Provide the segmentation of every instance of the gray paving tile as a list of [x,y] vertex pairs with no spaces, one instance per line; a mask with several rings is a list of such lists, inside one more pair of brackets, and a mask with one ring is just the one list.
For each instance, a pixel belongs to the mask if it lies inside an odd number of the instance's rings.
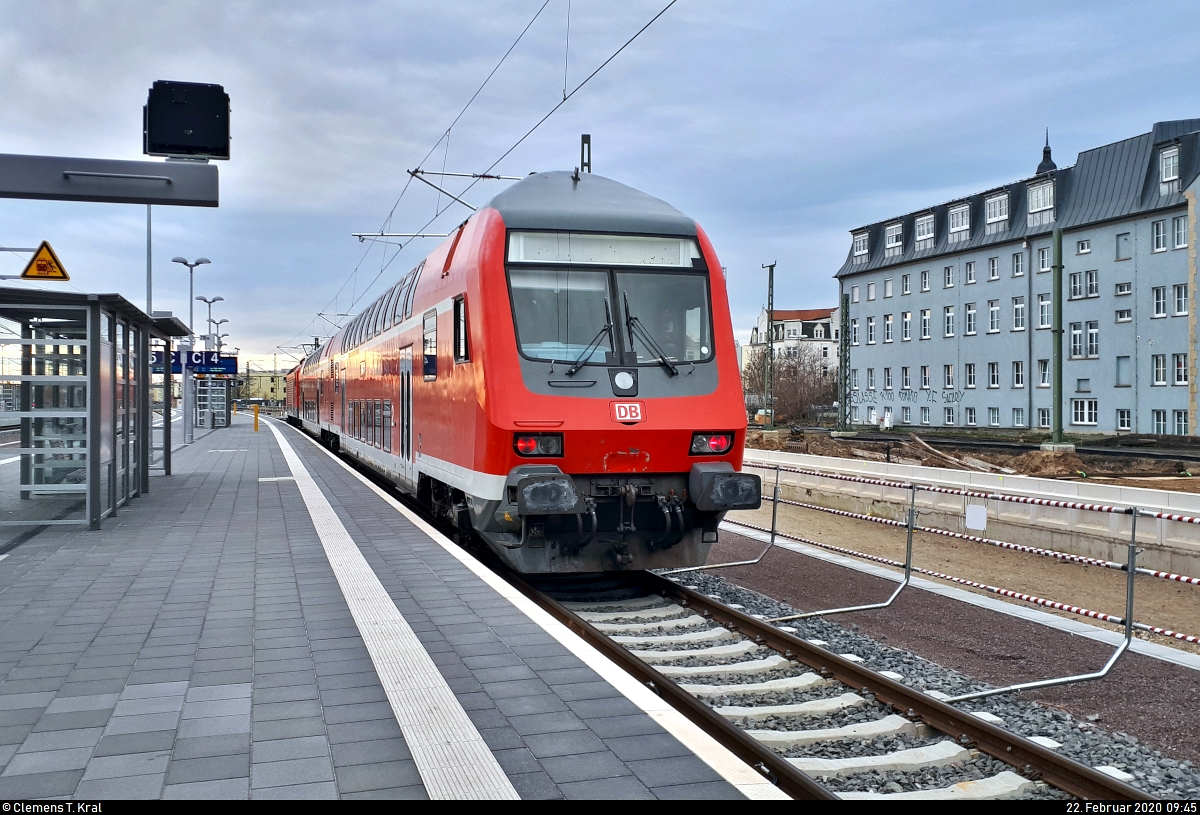
[[249,753],[251,744],[249,732],[228,734],[179,738],[176,742],[172,753],[173,759],[185,759]]
[[[0,711],[8,711],[22,709],[30,709],[34,708],[43,709],[52,703],[55,698],[55,691],[51,691],[19,693],[0,693]],[[1,691],[4,686],[0,686]]]
[[142,800],[159,798],[162,790],[164,774],[157,774],[81,781],[73,797],[77,799],[110,800]]
[[722,780],[718,774],[694,755],[659,757],[635,761],[627,761],[626,766],[645,784],[651,788],[681,784],[717,781]]
[[605,740],[605,744],[617,757],[626,762],[651,759],[693,755],[691,751],[670,734],[660,733],[613,738]]
[[180,694],[175,696],[162,696],[130,699],[118,701],[113,711],[113,717],[119,717],[147,714],[168,713],[178,714],[184,703],[184,696]]
[[477,728],[488,747],[493,750],[503,749],[523,746],[524,742],[519,734],[509,726],[501,727]]
[[564,797],[570,800],[628,800],[653,799],[654,795],[636,778],[632,776],[621,777],[565,783],[558,785]]
[[237,683],[190,688],[186,695],[186,703],[214,701],[218,700],[249,698],[252,693],[252,683]]
[[191,738],[239,734],[251,732],[251,721],[249,715],[229,716],[181,720],[178,729],[179,738]]
[[601,738],[605,739],[665,732],[657,723],[644,713],[640,713],[636,715],[595,718],[588,720],[587,726]]
[[343,790],[340,797],[344,800],[428,800],[428,796],[423,786],[419,784],[407,786],[347,793]]
[[73,794],[83,773],[82,769],[33,774],[0,777],[0,799],[19,800],[69,796]]
[[[65,713],[49,714],[40,717],[33,729],[36,733],[54,730],[71,730],[105,726],[110,718],[111,712],[107,710],[84,710]],[[0,719],[15,724],[19,721],[19,717],[13,715],[18,711],[10,711]]]
[[336,725],[330,725],[327,729],[330,744],[339,744],[401,737],[401,731],[394,718],[390,721],[382,720]]
[[251,789],[251,798],[265,800],[334,800],[339,797],[337,785],[331,781],[284,786],[256,787]]
[[607,751],[540,758],[542,767],[556,783],[561,784],[572,782],[616,777],[630,774],[624,763]]
[[339,766],[336,771],[336,779],[338,787],[343,793],[350,793],[422,784],[414,761],[406,760],[361,765]]
[[552,694],[542,694],[544,695],[500,698],[495,700],[495,706],[507,716],[564,711],[568,709],[566,704]]
[[174,712],[123,716],[110,718],[105,728],[105,735],[113,735],[129,733],[151,732],[175,728],[179,720],[179,714]]
[[171,681],[173,682],[132,684],[125,687],[120,694],[120,700],[126,700],[160,697],[183,697],[188,689],[188,682],[184,681]]
[[93,757],[87,764],[83,777],[85,781],[133,776],[156,775],[161,778],[167,769],[171,756],[170,751],[158,751],[99,757]]
[[369,703],[326,706],[322,709],[325,720],[329,725],[392,718],[395,714],[389,702],[375,702]]
[[246,715],[251,713],[251,700],[248,695],[243,697],[186,702],[182,709],[181,719],[211,718],[225,716]]
[[46,714],[52,714],[65,713],[81,711],[106,710],[112,710],[117,704],[118,694],[99,694],[101,695],[87,696],[59,697],[54,699],[46,708]]
[[215,756],[186,759],[173,759],[168,767],[166,781],[168,785],[235,778],[248,777],[250,769],[249,753]]
[[589,699],[614,698],[622,695],[612,685],[604,681],[557,685],[552,690],[560,699],[568,702]]
[[172,749],[176,739],[176,732],[172,730],[103,736],[93,752],[93,759],[103,756],[120,755],[143,752],[168,751]]
[[255,704],[251,712],[255,722],[305,717],[313,717],[320,716],[322,712],[322,706],[319,700],[314,699],[283,702]]
[[530,751],[526,747],[501,750],[494,750],[493,754],[500,766],[508,776],[510,775],[542,771],[542,767]]
[[524,743],[535,757],[541,758],[597,752],[605,749],[605,743],[588,729],[561,732],[553,732],[524,736]]
[[331,751],[334,764],[339,767],[357,764],[370,764],[409,759],[411,755],[403,738],[381,739],[326,746]]
[[92,747],[83,747],[31,752],[18,752],[10,759],[3,772],[4,776],[50,773],[67,770],[82,770],[87,764],[92,752]]
[[589,721],[598,718],[618,716],[645,715],[643,711],[624,696],[598,699],[577,700],[567,703],[569,708],[581,718]]
[[515,789],[522,800],[547,800],[562,799],[563,795],[558,788],[546,773],[542,771],[513,775],[509,775],[509,779]]
[[93,747],[99,742],[103,728],[97,727],[70,730],[59,730],[31,733],[21,746],[22,752],[32,752],[72,748]]
[[244,800],[249,798],[249,776],[242,778],[175,784],[164,786],[162,795],[163,799],[222,800]]
[[251,783],[252,788],[299,785],[310,782],[334,781],[333,766],[328,756],[306,757],[252,764]]
[[253,742],[252,760],[255,764],[316,757],[328,757],[330,753],[330,746],[324,735],[318,735]]
[[510,717],[507,722],[522,736],[584,729],[588,727],[571,712],[552,712]]
[[676,785],[653,788],[653,794],[661,800],[746,800],[744,795],[730,784],[722,780],[718,781]]
[[[252,732],[255,740],[267,741],[276,739],[320,735],[326,732],[326,725],[320,717],[307,717],[305,718],[273,720],[254,723]],[[370,738],[365,735],[361,738]],[[391,723],[395,725],[394,718]]]

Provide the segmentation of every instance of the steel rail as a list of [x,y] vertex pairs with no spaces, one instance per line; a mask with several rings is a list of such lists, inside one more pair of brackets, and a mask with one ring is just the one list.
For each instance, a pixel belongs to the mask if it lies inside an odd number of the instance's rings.
[[1012,766],[1033,773],[1046,782],[1073,795],[1090,800],[1155,800],[1151,795],[1059,754],[1018,735],[1011,733],[925,694],[921,693],[757,619],[651,573],[644,572],[637,576],[644,588],[709,616],[714,621],[806,665],[853,688],[862,688],[909,718],[919,718],[927,724]]
[[[836,795],[796,768],[783,756],[759,742],[720,715],[711,707],[682,689],[675,681],[665,676],[575,614],[552,597],[528,583],[520,576],[506,569],[496,569],[502,577],[575,633],[645,685],[738,757],[791,797],[800,800],[839,800]],[[675,584],[663,579],[662,583],[673,588]]]

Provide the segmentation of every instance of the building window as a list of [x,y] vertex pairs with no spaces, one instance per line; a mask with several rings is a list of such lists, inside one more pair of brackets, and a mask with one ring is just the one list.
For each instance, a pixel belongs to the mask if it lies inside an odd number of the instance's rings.
[[860,299],[859,286],[856,285],[851,287],[851,303],[858,303]]
[[915,240],[919,242],[928,241],[932,242],[934,238],[934,216],[931,214],[916,218],[915,226]]
[[953,426],[955,422],[954,409],[953,407],[944,407],[944,425],[949,426]]
[[1087,341],[1087,356],[1090,358],[1099,358],[1099,343],[1098,339],[1099,331],[1099,325],[1098,321],[1089,321],[1086,323]]
[[1164,285],[1163,287],[1155,287],[1152,289],[1154,305],[1153,317],[1156,318],[1167,316],[1167,290]]
[[976,426],[976,409],[973,407],[964,407],[964,414],[965,424],[968,426]]
[[852,319],[850,322],[851,334],[850,338],[851,342],[851,345],[859,345],[858,319]]
[[1185,353],[1181,354],[1173,354],[1175,373],[1174,381],[1175,385],[1187,385],[1189,381],[1188,376],[1188,355]]
[[1038,387],[1050,387],[1050,360],[1041,358],[1038,362],[1038,372],[1039,378]]
[[998,257],[988,258],[988,280],[995,280],[999,279],[998,263],[999,259]]
[[911,312],[902,312],[902,341],[909,341],[911,338]]
[[883,388],[890,391],[893,387],[892,369],[886,366],[883,370]]
[[921,383],[921,389],[930,389],[930,373],[928,364],[920,367]]
[[867,301],[874,301],[876,298],[876,286],[874,282],[869,282],[867,285]]
[[816,339],[823,339],[825,336],[825,329],[823,325],[819,324],[814,327],[813,332],[813,337]]
[[1122,431],[1127,431],[1131,430],[1131,409],[1118,409],[1116,412],[1116,418],[1117,430]]
[[900,254],[902,247],[902,223],[888,225],[885,230],[885,255],[891,256]]
[[867,344],[875,344],[875,317],[867,317]]
[[1131,294],[1132,290],[1132,282],[1125,282],[1115,284],[1115,296],[1122,296]]
[[1174,410],[1174,429],[1175,435],[1184,436],[1188,435],[1188,412],[1185,410]]
[[911,424],[912,420],[911,413],[911,407],[903,406],[901,412],[901,419],[904,424]]
[[989,379],[988,384],[989,388],[999,388],[999,370],[997,362],[988,362],[988,375]]
[[1051,419],[1051,408],[1038,408],[1038,427],[1045,429],[1050,427]]
[[948,266],[944,268],[944,288],[950,288],[954,286],[954,266]]
[[1012,254],[1011,267],[1013,277],[1020,277],[1024,275],[1023,264],[1024,255],[1018,252]]
[[966,306],[966,335],[976,335],[976,307],[974,303],[968,303]]
[[1008,218],[1008,195],[1004,194],[987,198],[985,202],[985,215],[987,224],[991,224],[1007,220]]
[[1024,372],[1023,361],[1013,361],[1012,366],[1012,388],[1024,388],[1025,383],[1024,378]]
[[999,332],[1000,323],[1000,309],[998,300],[989,300],[989,333]]
[[1153,410],[1152,413],[1153,434],[1164,435],[1167,433],[1167,410]]
[[1129,387],[1131,384],[1131,372],[1132,368],[1130,356],[1118,356],[1116,359],[1116,368],[1115,387]]
[[1098,422],[1098,399],[1072,399],[1072,424],[1077,425],[1096,425]]
[[1012,423],[1014,427],[1025,427],[1025,413],[1023,408],[1012,408]]
[[1070,351],[1069,353],[1071,358],[1081,358],[1084,356],[1083,351],[1083,322],[1074,322],[1069,325],[1070,337]]
[[966,378],[965,387],[969,389],[974,389],[976,386],[976,368],[975,363],[965,363],[965,372]]
[[884,315],[884,342],[889,343],[893,342],[893,315],[889,314]]
[[1055,205],[1054,194],[1055,190],[1053,182],[1049,182],[1030,186],[1028,197],[1029,206],[1028,208],[1030,213],[1037,213],[1052,209]]
[[988,422],[990,426],[998,427],[1000,423],[1000,409],[997,407],[988,407]]
[[1086,254],[1091,252],[1090,240],[1079,240],[1077,243],[1077,254]]
[[1132,313],[1131,309],[1124,309],[1115,311],[1116,322],[1130,322],[1132,319]]
[[911,390],[911,385],[910,368],[904,365],[901,369],[901,389],[906,390]]
[[885,299],[893,297],[893,280],[890,278],[884,280],[884,293],[883,295]]
[[928,292],[930,288],[929,270],[920,272],[920,290],[923,292]]
[[926,407],[921,407],[921,423],[925,425],[930,424],[930,408]]
[[1052,259],[1052,253],[1050,248],[1038,248],[1039,272],[1047,272],[1051,271]]
[[1130,259],[1131,244],[1130,233],[1121,233],[1116,236],[1116,260],[1125,260]]
[[1167,247],[1166,222],[1165,219],[1152,222],[1152,251],[1157,252],[1166,251]]
[[1179,179],[1179,150],[1178,146],[1174,146],[1163,149],[1160,155],[1161,168],[1160,175],[1160,182],[1167,182]]
[[1188,246],[1186,226],[1187,222],[1186,216],[1181,216],[1173,218],[1173,223],[1174,249],[1185,248]]
[[1073,272],[1069,274],[1069,299],[1081,299],[1084,295],[1083,272]]
[[851,423],[859,423],[859,410],[858,406],[851,406]]
[[1175,308],[1175,316],[1184,315],[1188,314],[1188,288],[1186,283],[1184,284],[1177,284],[1174,286]]
[[1039,316],[1039,328],[1050,328],[1052,324],[1051,321],[1052,317],[1051,310],[1051,298],[1050,294],[1038,294]]
[[854,233],[853,240],[853,256],[865,258],[868,252],[868,232]]
[[1085,292],[1085,297],[1099,297],[1098,270],[1090,270],[1084,272]]
[[866,371],[866,382],[868,390],[875,390],[875,368],[868,368]]
[[949,364],[943,366],[944,389],[951,390],[955,388],[954,378],[954,366]]
[[[949,232],[951,236],[951,241],[966,239],[969,233],[970,219],[970,206],[969,205],[960,205],[952,207],[949,212]],[[964,233],[961,237],[958,233]]]
[[1026,328],[1025,315],[1025,297],[1013,297],[1013,331],[1022,331]]
[[921,339],[930,339],[930,309],[925,309],[920,312],[921,330]]
[[954,336],[954,310],[952,306],[946,306],[944,309],[944,337],[950,337]]
[[1157,354],[1152,356],[1152,368],[1153,374],[1152,381],[1152,385],[1159,386],[1167,384],[1166,361],[1166,354]]
[[858,369],[851,369],[851,390],[858,390],[859,386],[858,381]]

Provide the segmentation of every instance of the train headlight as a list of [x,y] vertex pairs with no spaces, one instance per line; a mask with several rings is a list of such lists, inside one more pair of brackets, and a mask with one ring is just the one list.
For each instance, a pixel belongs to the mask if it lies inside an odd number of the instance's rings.
[[563,453],[563,437],[561,433],[539,433],[533,434],[522,433],[514,435],[514,450],[522,457],[561,457]]
[[690,449],[690,455],[718,455],[726,453],[731,449],[733,442],[733,434],[727,433],[695,433],[692,438]]

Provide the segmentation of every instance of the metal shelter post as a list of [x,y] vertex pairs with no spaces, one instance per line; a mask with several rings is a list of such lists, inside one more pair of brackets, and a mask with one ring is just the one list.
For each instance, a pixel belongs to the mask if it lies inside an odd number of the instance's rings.
[[1127,573],[1127,588],[1126,609],[1124,623],[1124,639],[1103,667],[1099,671],[1053,679],[1035,681],[951,697],[943,701],[950,703],[993,696],[1023,690],[1069,684],[1105,678],[1118,660],[1130,647],[1133,635],[1134,621],[1134,580],[1136,573],[1136,543],[1138,507],[1130,507],[1127,511],[1132,515],[1132,531],[1128,549],[1126,569]]
[[86,458],[88,474],[87,519],[92,530],[99,530],[103,513],[100,472],[101,464],[101,443],[102,425],[100,420],[101,380],[101,307],[98,299],[93,295],[88,297],[87,316],[88,401],[87,442],[87,454]]
[[769,619],[768,622],[772,623],[859,611],[873,610],[888,607],[893,603],[904,588],[910,583],[912,567],[913,535],[916,518],[915,505],[916,485],[909,485],[910,495],[910,506],[908,510],[906,527],[907,535],[904,577],[892,594],[885,602],[880,603],[822,610],[809,612]]

